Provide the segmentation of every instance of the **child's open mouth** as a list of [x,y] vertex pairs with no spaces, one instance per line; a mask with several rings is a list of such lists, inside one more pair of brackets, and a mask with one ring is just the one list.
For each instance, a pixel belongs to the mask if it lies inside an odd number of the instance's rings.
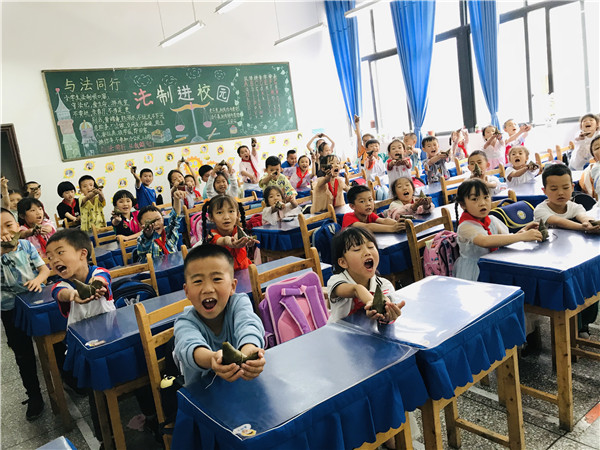
[[374,260],[370,258],[364,262],[365,269],[372,270],[374,265]]
[[210,311],[211,310],[216,306],[217,302],[217,300],[215,299],[206,299],[202,301],[202,304],[205,309]]
[[409,196],[410,194],[410,192],[408,191],[406,191],[404,192],[403,193],[404,196]]
[[63,265],[57,265],[55,268],[55,269],[59,274],[63,275],[67,271],[67,267]]

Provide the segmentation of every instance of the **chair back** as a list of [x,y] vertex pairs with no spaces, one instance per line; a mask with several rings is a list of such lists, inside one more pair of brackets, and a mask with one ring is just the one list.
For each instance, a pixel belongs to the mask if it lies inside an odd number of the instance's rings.
[[201,204],[197,205],[192,208],[187,208],[187,207],[184,203],[183,208],[184,220],[186,225],[187,233],[188,231],[188,236],[191,236],[191,216],[192,216],[197,213],[201,213],[202,211],[203,204]]
[[65,221],[66,223],[67,219],[61,219],[55,212],[54,216],[57,229],[60,228],[65,227],[63,228],[67,228],[69,227],[65,226]]
[[419,239],[417,235],[436,226],[443,225],[444,229],[448,231],[454,231],[450,213],[446,208],[442,208],[442,216],[416,225],[413,224],[412,220],[406,219],[406,231],[413,271],[413,278],[415,282],[424,278],[423,267],[423,261],[422,252],[428,241],[433,239],[436,234],[430,234]]
[[129,264],[129,260],[133,259],[133,254],[126,249],[137,246],[137,238],[132,238],[128,236],[118,235],[117,238],[119,245],[123,261],[123,265]]
[[551,149],[546,149],[548,150],[544,153],[535,153],[535,158],[536,162],[542,170],[545,165],[545,164],[553,160],[554,158]]
[[365,183],[367,180],[366,173],[364,169],[361,169],[358,173],[354,173],[350,175],[347,173],[350,171],[344,171],[344,176],[346,184],[346,185],[350,186],[351,182],[357,179],[361,178],[365,180]]
[[257,213],[261,213],[263,211],[264,207],[264,202],[261,202],[261,205],[251,209],[246,210],[245,213],[246,218],[247,218]]
[[125,276],[136,274],[138,273],[149,272],[149,278],[140,280],[141,281],[152,286],[158,295],[160,295],[157,282],[152,255],[148,253],[146,263],[142,264],[138,264],[132,265],[125,267],[115,268],[109,270],[111,277],[113,280],[120,277]]
[[463,174],[463,167],[467,166],[468,164],[468,158],[464,158],[460,159],[456,157],[454,157],[454,161],[456,169],[456,174],[459,175]]
[[[156,349],[166,343],[173,337],[174,331],[173,326],[167,329],[153,335],[151,329],[153,325],[177,314],[182,313],[185,307],[192,304],[188,299],[184,299],[149,313],[147,313],[143,303],[135,303],[135,312],[145,356],[152,393],[157,414],[158,424],[163,423],[166,419],[163,408],[160,393],[160,384],[165,365],[165,358],[158,358]],[[165,448],[169,450],[171,442],[171,436],[163,435]]]
[[306,218],[303,213],[298,215],[298,220],[301,232],[305,256],[305,258],[311,258],[311,240],[312,234],[316,231],[317,227],[310,230],[308,229],[308,225],[312,224],[319,221],[330,219],[334,222],[336,222],[336,217],[335,210],[332,204],[328,204],[328,208],[326,212],[311,216],[310,218]]
[[457,191],[460,184],[467,179],[466,177],[454,178],[449,180],[445,180],[444,177],[441,177],[440,182],[441,182],[444,205],[449,203],[449,198],[451,195],[455,195]]
[[500,165],[495,169],[488,171],[486,171],[486,175],[500,175],[501,178],[506,179],[505,169],[503,165],[502,164],[498,164]]
[[254,311],[258,314],[259,312],[258,305],[264,297],[261,286],[265,282],[279,278],[285,275],[290,275],[290,278],[294,276],[294,273],[306,269],[312,269],[319,277],[322,287],[323,285],[323,277],[321,269],[321,265],[316,248],[311,247],[308,253],[310,256],[299,261],[291,263],[263,272],[259,274],[256,265],[253,264],[248,267],[252,290]]
[[[101,227],[97,227],[92,224],[92,231],[94,238],[94,246],[98,246],[106,243],[115,241],[117,238],[116,234],[112,225],[108,226]],[[98,235],[108,233],[106,236],[101,237]]]
[[[513,203],[517,202],[517,198],[515,192],[512,190],[508,190],[507,194],[507,198],[513,202],[511,203]],[[492,201],[491,206],[492,210],[493,209],[497,207],[502,203],[506,201],[506,199],[501,199],[496,201]]]
[[[238,201],[243,204],[244,209],[248,209],[251,205],[250,201],[251,202],[256,203],[254,202],[258,202],[258,198],[256,192],[252,191],[251,195],[247,197],[239,198]],[[248,203],[247,205],[245,204]]]
[[569,141],[568,145],[564,147],[559,146],[561,145],[556,145],[555,149],[556,153],[556,159],[559,161],[563,161],[563,152],[569,151],[570,150],[574,150],[575,146],[573,141]]
[[188,249],[186,245],[185,244],[181,246],[181,250],[183,259],[185,260],[185,257],[186,259],[188,253]]

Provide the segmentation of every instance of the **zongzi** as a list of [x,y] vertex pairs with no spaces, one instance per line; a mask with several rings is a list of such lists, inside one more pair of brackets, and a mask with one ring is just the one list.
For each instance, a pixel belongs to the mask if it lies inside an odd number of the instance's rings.
[[87,284],[79,281],[80,280],[73,279],[72,281],[77,291],[80,298],[82,299],[86,299],[94,296],[97,290],[104,287],[104,284],[99,280],[93,280],[91,284]]
[[538,229],[542,235],[542,242],[544,242],[548,240],[548,229],[543,219],[541,219],[539,220]]
[[376,311],[380,314],[385,315],[386,313],[385,305],[386,301],[381,289],[382,288],[378,285],[375,292],[372,305],[372,309]]
[[473,170],[472,172],[474,176],[478,178],[482,176],[483,173],[480,167],[479,168],[479,164],[475,163],[474,166]]
[[0,246],[3,248],[13,248],[17,246],[18,245],[18,241],[20,237],[20,231],[17,231],[12,237],[10,241],[1,241]]
[[222,365],[228,365],[234,363],[240,365],[245,362],[249,360],[254,360],[259,359],[258,351],[249,355],[245,355],[240,351],[234,348],[229,342],[225,341],[222,345]]

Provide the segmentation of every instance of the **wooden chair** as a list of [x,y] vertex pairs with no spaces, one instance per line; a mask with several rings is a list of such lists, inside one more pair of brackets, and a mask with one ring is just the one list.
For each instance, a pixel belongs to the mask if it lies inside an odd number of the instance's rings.
[[[507,198],[515,202],[517,201],[517,197],[515,192],[512,190],[508,190],[507,194]],[[492,209],[498,207],[498,205],[504,201],[506,199],[502,199],[500,200],[494,201],[491,203],[491,207]]]
[[499,166],[497,168],[486,172],[486,175],[499,175],[504,179],[506,179],[505,169],[503,165],[501,164],[499,164]]
[[188,249],[186,245],[185,244],[181,246],[181,250],[183,259],[185,260],[185,257],[186,259],[188,253]]
[[133,254],[126,249],[137,246],[137,238],[131,238],[128,236],[118,235],[117,239],[120,248],[124,266],[129,264],[129,260],[133,258]]
[[153,261],[151,254],[147,254],[147,262],[143,264],[139,264],[131,265],[126,267],[110,269],[109,271],[111,276],[113,280],[119,277],[126,276],[138,273],[149,272],[149,278],[140,280],[141,281],[152,286],[158,295],[160,296],[157,282]]
[[303,245],[303,249],[305,258],[310,258],[311,252],[311,235],[315,232],[317,228],[309,230],[307,225],[320,221],[327,219],[331,219],[337,223],[336,218],[335,210],[332,204],[329,204],[327,212],[325,212],[306,218],[303,213],[298,216],[298,219],[302,236]]
[[429,234],[424,237],[419,239],[417,235],[436,226],[443,225],[444,229],[450,231],[454,231],[450,213],[447,209],[443,208],[441,217],[424,222],[414,226],[412,221],[408,219],[405,221],[406,225],[406,231],[413,271],[413,278],[415,282],[424,278],[423,267],[423,261],[421,251],[429,240],[433,239],[434,234]]
[[573,141],[569,141],[569,144],[566,146],[561,148],[560,145],[556,145],[555,149],[556,151],[556,158],[559,162],[563,160],[562,153],[570,150],[574,150],[575,146]]
[[257,207],[250,209],[246,210],[245,213],[246,218],[248,218],[253,215],[257,213],[261,213],[264,208],[264,202],[261,202],[261,205]]
[[454,157],[454,161],[456,169],[456,172],[457,176],[463,174],[463,167],[467,166],[468,164],[468,158],[458,159],[460,158]]
[[54,214],[55,221],[57,229],[60,228],[68,228],[68,226],[65,226],[66,218],[65,219],[61,219],[57,214]]
[[378,202],[375,202],[374,206],[376,214],[381,208],[389,207],[389,205],[395,200],[392,198],[387,198],[389,199],[382,200]]
[[[116,234],[112,225],[103,227],[97,227],[94,225],[92,225],[92,231],[94,238],[94,246],[98,246],[106,243],[115,241],[117,238]],[[107,235],[102,237],[98,236],[105,233],[111,233]]]
[[[167,329],[153,335],[151,329],[153,325],[175,315],[182,313],[185,307],[192,304],[188,299],[184,299],[149,313],[147,313],[144,304],[141,302],[135,304],[135,314],[139,329],[148,371],[148,375],[157,414],[158,424],[163,423],[166,419],[163,408],[160,393],[160,384],[162,377],[162,373],[165,369],[165,358],[157,358],[156,349],[163,345],[173,337],[174,331],[173,326]],[[164,433],[163,437],[165,448],[170,450],[172,436]]]
[[279,278],[285,275],[292,277],[294,273],[306,269],[312,269],[319,277],[322,287],[323,285],[323,277],[321,269],[321,264],[316,248],[311,247],[308,253],[310,256],[305,259],[293,263],[287,264],[258,274],[257,266],[253,264],[249,266],[249,273],[252,290],[254,309],[258,315],[258,306],[260,302],[264,297],[261,286],[265,282]]
[[191,236],[191,216],[192,216],[197,213],[201,213],[202,212],[202,208],[204,204],[198,204],[200,205],[196,205],[192,208],[187,208],[187,206],[183,205],[183,209],[184,219],[186,225],[187,233],[188,231],[188,236]]
[[96,258],[94,246],[93,247],[92,245],[91,250],[90,258],[93,264],[97,266],[97,260]]
[[547,149],[547,152],[541,154],[536,152],[535,155],[535,159],[537,164],[542,168],[542,170],[546,163],[551,162],[554,158],[551,149]]
[[[249,197],[239,198],[238,200],[243,206],[245,210],[249,209],[251,205],[250,201],[251,202],[254,203],[258,202],[258,198],[256,192],[252,190],[252,195],[248,196]],[[244,203],[248,203],[247,205]]]
[[344,176],[346,183],[347,187],[348,185],[349,187],[351,182],[357,179],[362,178],[367,181],[366,173],[364,169],[361,170],[361,171],[355,174],[348,175],[348,171],[344,171]]
[[449,203],[449,198],[451,195],[455,195],[457,191],[460,184],[467,179],[466,177],[458,178],[454,178],[449,180],[445,180],[442,176],[441,178],[441,183],[444,205]]

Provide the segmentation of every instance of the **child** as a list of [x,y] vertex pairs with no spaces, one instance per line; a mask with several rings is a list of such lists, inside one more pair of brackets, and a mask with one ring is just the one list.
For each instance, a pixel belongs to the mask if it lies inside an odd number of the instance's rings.
[[322,157],[320,162],[321,170],[320,175],[314,183],[313,194],[313,199],[311,207],[311,214],[315,214],[327,210],[329,203],[335,207],[345,205],[345,202],[343,193],[349,189],[345,182],[344,178],[339,176],[340,166],[338,158],[334,155]]
[[[201,195],[196,191],[197,183],[197,177],[194,170],[188,162],[187,162],[183,156],[178,163],[177,169],[177,173],[183,176],[183,182],[178,177],[177,189],[184,191],[184,204],[190,209],[194,207],[194,206],[199,196],[201,201]],[[180,168],[183,165],[187,166],[188,170],[192,175],[183,175],[183,172]],[[173,170],[168,174],[173,176]]]
[[[471,153],[468,158],[468,168],[471,173],[470,178],[478,178],[481,179],[493,195],[501,191],[501,184],[498,178],[492,175],[486,175],[486,171],[488,170],[490,165],[485,154],[482,150],[476,150]],[[474,173],[476,164],[482,174],[478,177],[476,177]]]
[[506,167],[505,172],[507,179],[507,184],[509,188],[534,181],[535,177],[541,173],[541,168],[537,167],[537,165],[533,166],[529,166],[528,160],[529,156],[529,152],[524,146],[513,146],[509,152],[509,161],[511,165]]
[[208,181],[211,174],[213,170],[213,167],[209,165],[202,165],[198,171],[199,178],[198,191],[202,193],[202,198],[207,198],[207,191]]
[[398,219],[401,215],[428,214],[431,209],[432,201],[431,197],[419,198],[414,198],[415,185],[410,177],[400,177],[394,181],[391,187],[394,201],[389,205],[389,217]]
[[348,203],[353,212],[345,213],[342,224],[342,228],[354,226],[366,229],[373,233],[380,232],[397,232],[405,230],[405,225],[403,220],[399,221],[389,218],[380,218],[374,211],[375,208],[373,196],[370,189],[366,186],[362,185],[357,185],[349,189],[347,197]]
[[294,199],[288,202],[284,202],[284,193],[279,186],[270,185],[264,191],[265,207],[262,212],[262,217],[263,223],[268,223],[273,225],[280,221],[285,217],[297,217],[301,212],[297,202]]
[[[335,142],[328,136],[324,133],[316,133],[310,140],[306,145],[306,146],[309,151],[314,157],[323,143],[327,144],[327,146],[329,153],[327,154],[332,154],[335,147]],[[312,143],[317,140],[313,149]],[[326,139],[330,142],[328,143],[324,140]]]
[[408,157],[404,143],[397,138],[392,140],[388,146],[388,152],[389,158],[386,163],[389,183],[390,188],[398,178],[403,177],[411,178],[411,174],[412,162],[410,157]]
[[[111,278],[109,271],[103,268],[89,265],[88,260],[91,250],[91,241],[86,233],[77,229],[65,229],[58,232],[49,239],[47,247],[47,253],[50,267],[63,279],[53,286],[52,295],[57,302],[61,313],[68,318],[67,325],[71,325],[81,320],[101,314],[115,309],[110,286]],[[102,287],[98,288],[94,294],[86,298],[81,298],[75,286],[74,280],[84,283],[89,284],[97,280],[101,283]]]
[[505,149],[505,161],[508,162],[508,156],[510,149],[514,146],[524,146],[525,139],[532,128],[531,125],[525,124],[519,126],[513,119],[508,119],[504,124],[503,129],[509,135],[505,141],[506,146]]
[[[244,230],[245,226],[245,216],[243,206],[237,202],[234,198],[226,195],[217,195],[203,205],[203,211],[202,220],[203,244],[214,244],[226,247],[234,260],[234,270],[247,269],[252,262],[248,257],[246,248],[259,241],[247,236]],[[208,230],[207,218],[215,224],[215,229]]]
[[[222,247],[210,244],[193,247],[185,259],[184,268],[185,282],[184,286],[185,294],[193,305],[185,308],[183,314],[177,318],[174,328],[175,343],[174,356],[182,368],[185,384],[189,385],[205,376],[215,374],[227,381],[232,382],[239,379],[250,380],[259,376],[265,366],[264,349],[264,328],[260,319],[253,311],[252,304],[247,294],[235,294],[237,281],[234,277],[234,262],[232,256]],[[258,360],[250,360],[239,366],[235,363],[222,365],[222,344],[226,341],[246,355],[258,352],[259,356]]]
[[233,167],[228,162],[226,165],[216,164],[213,172],[210,176],[207,185],[207,198],[212,198],[218,195],[229,195],[234,198],[238,198],[240,196],[238,183]]
[[596,162],[589,165],[582,174],[580,184],[582,191],[592,196],[593,196],[597,201],[600,195],[600,136],[596,136],[591,142],[590,147],[593,157]]
[[38,183],[34,181],[28,181],[23,187],[23,192],[25,195],[25,197],[31,197],[39,200],[41,197],[41,185]]
[[483,129],[483,138],[485,142],[483,148],[483,150],[486,154],[491,170],[496,169],[501,164],[505,162],[504,152],[506,147],[500,131],[494,125],[489,125]]
[[146,206],[139,211],[138,218],[142,231],[137,240],[137,248],[138,260],[141,264],[146,262],[148,252],[153,258],[159,256],[177,252],[178,248],[181,205],[183,197],[183,191],[176,190],[173,194],[173,207],[169,216],[169,223],[165,228],[163,217],[159,209],[153,205]]
[[404,145],[406,149],[407,153],[411,157],[412,166],[417,169],[417,172],[419,175],[422,169],[421,162],[421,149],[416,147],[417,140],[417,136],[414,132],[411,132],[404,134],[403,139]]
[[64,181],[58,184],[57,191],[58,195],[63,198],[63,201],[57,205],[57,210],[58,214],[61,219],[66,219],[73,222],[73,226],[79,225],[80,215],[79,203],[75,196],[76,190],[74,185],[68,181]]
[[[573,230],[579,230],[588,233],[600,234],[600,225],[593,225],[589,222],[594,218],[587,216],[585,208],[581,205],[570,200],[574,189],[572,178],[571,170],[563,164],[551,164],[546,166],[542,174],[543,190],[548,199],[536,206],[534,213],[535,220],[543,219],[548,225]],[[577,220],[577,222],[572,221],[571,219]]]
[[16,295],[30,291],[41,292],[42,285],[46,280],[50,271],[32,244],[26,240],[19,240],[12,246],[7,244],[20,229],[10,210],[2,208],[1,213],[1,237],[2,245],[1,252],[2,256],[1,275],[1,318],[4,328],[8,345],[14,353],[20,376],[28,398],[27,402],[26,419],[31,422],[40,416],[44,408],[44,404],[37,375],[36,358],[31,338],[15,324],[15,299]]
[[141,228],[138,219],[138,211],[133,211],[133,205],[135,204],[135,200],[132,194],[126,190],[118,190],[113,197],[113,201],[114,210],[111,218],[111,222],[117,235],[129,236],[133,239],[138,237],[141,232]]
[[42,256],[46,255],[47,239],[56,232],[56,228],[52,222],[44,217],[44,211],[42,203],[33,197],[26,197],[18,203],[17,208],[21,226],[21,238],[26,239],[33,244],[36,249]]
[[237,152],[241,159],[239,170],[240,175],[243,177],[243,182],[249,184],[257,184],[259,180],[259,166],[257,148],[257,141],[253,137],[251,141],[252,153],[245,144],[237,148]]
[[303,154],[298,160],[298,164],[291,173],[289,177],[290,183],[294,189],[310,189],[312,180],[315,175],[309,172],[311,165],[311,161],[309,157]]
[[422,141],[423,149],[427,155],[427,161],[424,163],[425,173],[427,177],[427,183],[430,184],[435,182],[439,182],[443,176],[446,180],[450,176],[445,164],[448,159],[448,155],[439,151],[439,144],[437,138],[434,136],[426,136]]
[[[600,134],[600,117],[593,114],[585,114],[580,120],[580,126],[581,132],[575,139],[575,150],[574,150],[569,163],[569,167],[573,170],[582,170],[592,157],[591,147],[590,146],[592,139],[593,139]],[[599,162],[597,158],[595,162]]]
[[459,159],[466,158],[468,155],[468,151],[467,149],[469,141],[469,135],[468,131],[464,128],[457,130],[452,132],[448,142],[451,146],[451,150],[450,155]]
[[292,149],[287,151],[286,160],[281,165],[282,169],[290,168],[294,168],[296,166],[297,160],[296,149]]
[[137,208],[140,210],[145,207],[156,203],[157,200],[156,191],[150,186],[153,181],[153,173],[151,169],[147,168],[142,169],[139,176],[136,173],[136,167],[132,166],[130,169],[136,181],[135,189],[136,187]]
[[297,196],[297,193],[286,176],[281,173],[281,163],[278,157],[274,156],[271,156],[266,159],[265,166],[266,166],[265,171],[266,175],[259,181],[259,187],[264,190],[269,185],[276,185],[281,188],[285,195],[286,201],[293,199]]
[[365,134],[361,136],[360,125],[360,117],[357,115],[354,116],[355,128],[355,132],[357,140],[357,157],[361,161],[361,165],[365,164],[367,156],[366,144],[369,140],[374,139],[373,135],[369,133],[365,133]]
[[331,308],[329,322],[336,322],[362,309],[366,311],[367,316],[375,320],[388,323],[397,319],[401,314],[401,309],[406,302],[395,303],[388,301],[385,306],[386,314],[382,315],[371,309],[374,292],[379,285],[385,296],[390,297],[394,294],[395,289],[391,282],[377,275],[377,269],[379,261],[378,249],[375,237],[368,231],[362,228],[349,227],[334,236],[332,240],[332,251],[335,273],[328,281],[327,286]]
[[482,256],[503,246],[522,241],[542,241],[542,234],[537,230],[538,224],[534,222],[530,223],[517,233],[511,234],[506,226],[496,217],[488,215],[491,208],[491,197],[488,189],[481,179],[471,179],[465,181],[458,187],[455,203],[456,215],[458,220],[458,204],[464,211],[460,217],[457,233],[460,255],[454,266],[454,276],[468,280],[477,281],[479,274],[478,260]]
[[[367,157],[364,163],[365,173],[367,180],[374,181],[376,176],[382,178],[387,175],[384,164],[379,158],[378,154],[380,147],[379,141],[375,139],[372,139],[366,142],[366,149]],[[385,181],[387,185],[387,177]]]
[[2,203],[2,207],[8,210],[12,213],[14,217],[17,222],[19,221],[17,206],[18,202],[23,198],[22,194],[18,191],[8,189],[9,180],[2,176],[0,180],[1,187]]
[[106,226],[106,218],[105,220],[103,209],[106,204],[102,188],[98,187],[93,177],[89,175],[84,175],[79,180],[79,187],[82,195],[79,198],[80,210],[81,230],[89,232],[94,224],[98,228]]

